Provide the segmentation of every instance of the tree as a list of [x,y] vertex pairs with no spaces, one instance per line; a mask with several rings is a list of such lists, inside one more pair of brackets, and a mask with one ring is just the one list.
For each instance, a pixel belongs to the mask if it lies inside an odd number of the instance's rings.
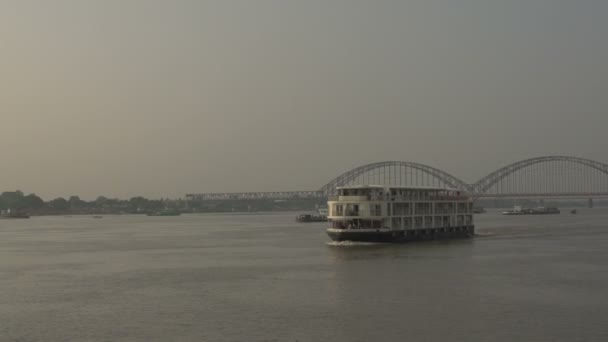
[[148,209],[149,204],[149,200],[143,197],[139,196],[135,197],[134,197],[129,200],[129,206],[131,210],[138,211],[144,211]]
[[44,202],[41,198],[34,194],[30,194],[30,195],[25,196],[20,200],[16,206],[17,209],[25,209],[29,211],[35,211],[40,209],[44,206]]
[[96,204],[99,205],[104,203],[108,201],[108,198],[107,198],[103,196],[98,196],[96,200],[95,201]]
[[70,198],[68,200],[69,207],[71,210],[80,209],[86,206],[87,202],[84,201],[79,198],[79,196],[70,196]]
[[21,204],[20,202],[23,200],[24,196],[23,192],[22,192],[18,190],[17,191],[11,192],[3,192],[0,196],[0,206],[3,210],[4,209],[18,208]]
[[67,211],[69,207],[69,205],[68,201],[63,198],[60,197],[50,201],[49,203],[49,207],[54,210],[59,211]]

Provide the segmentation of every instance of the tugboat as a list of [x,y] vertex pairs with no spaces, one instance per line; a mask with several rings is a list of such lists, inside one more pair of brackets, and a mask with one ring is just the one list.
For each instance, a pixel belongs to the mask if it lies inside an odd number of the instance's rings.
[[421,187],[390,187],[375,185],[361,185],[337,188],[338,195],[330,198],[328,202],[330,226],[326,232],[333,241],[380,242],[406,242],[420,240],[467,238],[474,236],[475,232],[473,221],[473,204],[471,198],[460,190],[456,189]]

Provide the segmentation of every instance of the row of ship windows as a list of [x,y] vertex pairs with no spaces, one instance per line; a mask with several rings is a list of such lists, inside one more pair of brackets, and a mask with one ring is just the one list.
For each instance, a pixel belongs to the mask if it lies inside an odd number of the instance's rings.
[[375,189],[342,189],[338,191],[338,196],[364,196],[373,199],[389,199],[396,200],[405,199],[428,200],[464,200],[468,198],[465,193],[460,191],[442,190],[422,190],[400,189],[391,189],[388,191],[384,191],[381,189]]
[[467,225],[471,225],[473,221],[472,215],[459,215],[455,216],[434,216],[399,218],[395,218],[384,220],[370,220],[362,219],[340,220],[335,220],[331,221],[331,227],[338,229],[368,229],[391,228],[395,229],[400,228],[408,229],[413,228],[430,228],[449,227]]
[[[396,215],[394,216],[429,215],[451,214],[460,213],[473,213],[473,203],[460,203],[456,204],[450,203],[415,203],[413,206],[408,203],[396,203],[394,204],[387,204],[385,208],[386,216]],[[359,204],[333,204],[330,208],[330,216],[383,216],[383,204],[378,204],[363,205]]]

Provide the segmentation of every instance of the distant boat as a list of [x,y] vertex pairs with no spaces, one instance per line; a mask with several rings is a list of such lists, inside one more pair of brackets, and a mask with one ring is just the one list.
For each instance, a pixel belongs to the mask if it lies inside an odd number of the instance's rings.
[[576,209],[572,209],[574,210],[571,210],[571,214],[577,214],[577,210]]
[[502,212],[503,215],[537,215],[556,214],[560,214],[560,210],[558,208],[550,207],[544,208],[546,207],[530,208],[523,208],[520,206],[516,206],[511,210]]
[[318,215],[305,214],[301,214],[296,217],[296,222],[303,222],[307,223],[314,222],[327,222],[327,218],[326,216]]
[[178,216],[182,214],[178,211],[172,210],[161,210],[163,211],[153,212],[147,213],[147,216]]
[[317,209],[317,214],[303,214],[296,216],[296,222],[303,222],[307,223],[312,222],[326,222],[329,220],[327,219],[328,213],[328,207],[326,206],[322,206]]
[[92,218],[99,219],[103,218],[103,216],[97,215],[93,216],[92,217]]
[[482,207],[474,207],[473,212],[475,214],[487,213],[486,212],[486,210]]
[[17,211],[18,212],[13,211],[10,209],[0,212],[0,219],[27,219],[31,217],[27,214],[28,213]]

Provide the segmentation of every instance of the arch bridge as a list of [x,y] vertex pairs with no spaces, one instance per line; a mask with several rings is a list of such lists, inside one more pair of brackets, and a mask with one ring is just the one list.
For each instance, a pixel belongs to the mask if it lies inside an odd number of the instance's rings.
[[588,159],[565,156],[545,156],[519,161],[502,167],[473,183],[468,183],[449,173],[427,165],[403,161],[386,161],[363,165],[348,171],[331,180],[316,191],[262,192],[193,194],[185,195],[188,200],[208,201],[213,200],[243,200],[266,199],[282,200],[300,198],[322,199],[334,194],[336,187],[360,184],[371,184],[391,186],[428,186],[460,189],[471,194],[474,199],[510,197],[522,198],[529,197],[597,197],[608,196],[608,165]]

